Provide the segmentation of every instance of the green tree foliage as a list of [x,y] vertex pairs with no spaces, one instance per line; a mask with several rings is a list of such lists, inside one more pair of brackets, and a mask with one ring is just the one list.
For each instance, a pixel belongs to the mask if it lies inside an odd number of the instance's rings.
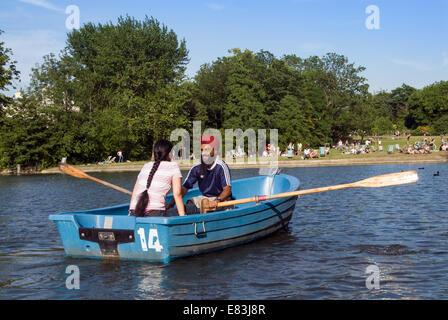
[[61,142],[58,135],[60,131],[57,127],[58,125],[55,121],[47,116],[47,110],[32,96],[24,94],[24,96],[10,104],[6,109],[3,123],[0,130],[1,140],[0,138],[1,161],[0,165],[4,167],[19,164],[26,166],[44,167],[53,162],[53,157],[57,156]]
[[448,131],[448,125],[446,125],[448,110],[448,81],[441,81],[425,87],[421,90],[416,91],[410,96],[408,101],[409,107],[409,114],[407,120],[407,124],[411,129],[415,129],[420,126],[430,127],[428,128],[429,133],[438,134]]
[[408,110],[409,102],[408,104],[409,97],[417,90],[409,85],[403,84],[402,86],[395,89],[391,91],[390,98],[390,111],[392,119],[398,122],[402,122],[409,112]]
[[[134,160],[147,159],[151,156],[153,142],[161,138],[169,138],[171,131],[177,128],[191,129],[192,121],[201,121],[204,128],[215,128],[223,133],[225,129],[278,129],[280,147],[284,150],[289,142],[311,144],[314,148],[346,138],[353,134],[361,136],[390,134],[395,128],[420,133],[423,129],[436,134],[448,131],[448,82],[438,82],[419,90],[405,84],[388,92],[368,93],[367,79],[362,76],[365,68],[351,63],[347,57],[335,53],[304,58],[291,54],[277,57],[268,51],[253,52],[249,50],[231,49],[228,55],[202,65],[193,79],[185,79],[185,67],[188,61],[188,51],[184,40],[178,40],[176,34],[153,18],[146,17],[142,22],[128,16],[120,17],[116,23],[96,24],[88,23],[67,35],[66,47],[58,55],[50,54],[33,71],[31,84],[23,98],[14,100],[1,95],[0,130],[0,167],[17,165],[45,167],[55,165],[63,156],[73,163],[98,162],[122,149],[126,158]],[[0,41],[0,91],[11,84],[19,75],[11,58],[11,51]]]
[[[20,72],[16,68],[17,61],[12,60],[12,50],[5,47],[5,43],[2,41],[0,41],[0,91],[1,91],[12,85],[12,80],[19,80]],[[0,92],[0,106],[4,106],[11,102],[9,98]],[[4,33],[0,30],[0,36]]]
[[[60,152],[72,161],[85,162],[95,162],[122,150],[127,158],[138,159],[147,159],[151,154],[154,141],[163,137],[168,138],[170,131],[178,127],[188,126],[188,107],[191,107],[191,95],[188,91],[188,85],[183,83],[188,54],[184,40],[179,41],[175,33],[154,19],[146,17],[142,22],[130,17],[120,17],[116,24],[109,23],[97,25],[90,23],[68,34],[66,48],[57,56],[51,54],[45,57],[42,64],[33,70],[31,91],[37,101],[46,106],[47,116],[57,122],[60,130],[57,134],[62,142]],[[55,157],[52,166],[57,162]]]
[[374,99],[370,94],[363,97],[356,103],[349,107],[348,120],[354,134],[361,137],[361,143],[367,135],[374,135],[376,127],[371,124],[375,124],[375,120],[378,114],[374,107]]
[[[16,68],[17,61],[12,60],[12,50],[5,47],[5,43],[2,41],[0,41],[0,169],[1,168],[6,166],[6,158],[5,160],[6,151],[2,147],[4,144],[3,137],[1,133],[6,131],[5,128],[5,121],[7,114],[7,110],[10,106],[13,101],[12,99],[3,93],[1,91],[6,90],[8,86],[12,86],[14,80],[20,80],[19,78],[20,72]],[[4,33],[0,30],[0,36]]]
[[279,59],[267,51],[253,52],[246,50],[233,49],[230,56],[222,57],[211,63],[202,66],[195,79],[197,99],[202,115],[207,114],[206,123],[218,128],[238,128],[242,129],[275,128],[279,130],[280,147],[285,147],[289,141],[311,142],[315,146],[330,142],[335,135],[348,135],[352,129],[348,122],[340,123],[343,115],[367,93],[367,86],[364,78],[359,75],[365,68],[352,65],[343,55],[327,54],[323,58],[313,57],[304,60],[294,55],[287,55]]
[[304,60],[302,68],[306,71],[308,78],[319,88],[323,91],[327,107],[325,111],[332,120],[331,125],[332,139],[336,140],[342,137],[345,137],[355,129],[350,127],[347,122],[347,113],[352,106],[360,101],[360,97],[365,96],[368,92],[368,87],[366,80],[361,74],[366,68],[361,66],[357,67],[352,63],[350,63],[345,56],[334,53],[329,53],[321,58],[314,56]]
[[265,93],[260,83],[252,73],[257,70],[249,67],[253,64],[257,64],[256,58],[249,50],[243,53],[238,50],[234,50],[234,55],[232,61],[232,67],[228,75],[226,83],[226,87],[228,95],[224,106],[223,117],[224,115],[223,128],[239,128],[244,130],[248,128],[257,129],[266,127],[264,116],[265,112],[264,107],[264,103]]

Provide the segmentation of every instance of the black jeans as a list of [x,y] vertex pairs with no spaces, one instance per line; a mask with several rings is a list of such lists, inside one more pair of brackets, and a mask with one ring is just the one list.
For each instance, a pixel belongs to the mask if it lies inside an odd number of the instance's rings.
[[[168,210],[151,210],[145,213],[144,217],[159,216],[165,217],[178,216],[178,212],[177,209],[173,209],[175,208]],[[135,211],[133,210],[131,210],[131,215],[135,216]]]

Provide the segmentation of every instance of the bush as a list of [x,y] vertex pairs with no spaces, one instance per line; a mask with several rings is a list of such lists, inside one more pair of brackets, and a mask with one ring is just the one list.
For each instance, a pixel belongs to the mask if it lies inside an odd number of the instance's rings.
[[438,135],[442,133],[448,133],[448,114],[445,115],[439,118],[433,123],[431,133],[433,135]]
[[431,127],[427,126],[418,126],[417,128],[411,131],[411,134],[414,136],[422,136],[426,133],[431,133],[432,130]]

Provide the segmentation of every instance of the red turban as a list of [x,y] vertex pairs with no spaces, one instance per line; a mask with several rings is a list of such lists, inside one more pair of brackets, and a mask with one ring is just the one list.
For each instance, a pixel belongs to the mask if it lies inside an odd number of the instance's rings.
[[208,134],[204,134],[201,138],[201,144],[207,144],[212,146],[215,150],[215,151],[219,149],[219,139],[214,136]]

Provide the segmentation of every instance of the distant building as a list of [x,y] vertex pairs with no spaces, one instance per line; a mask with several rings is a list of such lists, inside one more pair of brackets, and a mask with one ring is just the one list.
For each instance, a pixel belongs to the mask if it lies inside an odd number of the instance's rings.
[[[46,95],[47,88],[42,88],[42,103],[47,106],[49,106],[54,105],[54,101]],[[74,105],[74,101],[70,100],[70,101],[65,100],[65,104],[68,105],[71,111],[78,112],[80,111],[80,107]]]
[[17,90],[14,95],[14,99],[17,100],[17,99],[21,99],[23,96],[22,92],[19,90]]

